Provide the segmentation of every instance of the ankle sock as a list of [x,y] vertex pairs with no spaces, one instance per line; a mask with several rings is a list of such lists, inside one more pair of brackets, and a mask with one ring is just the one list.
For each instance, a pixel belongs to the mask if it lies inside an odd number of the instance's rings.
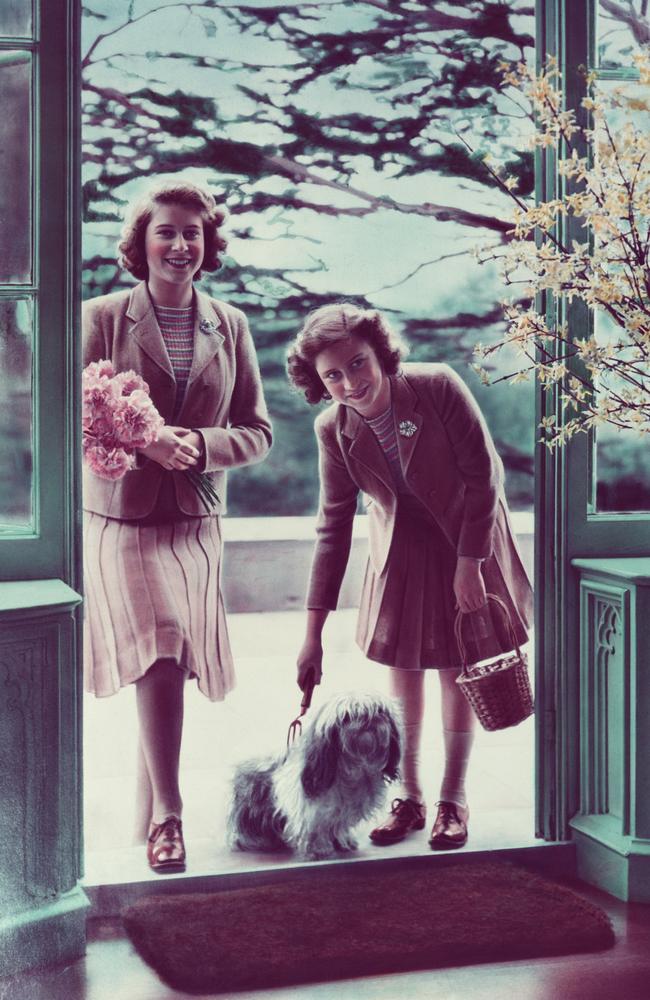
[[440,793],[440,800],[453,802],[460,806],[465,807],[467,803],[465,787],[465,779],[474,738],[474,731],[458,731],[444,729],[443,734],[445,749],[445,766]]
[[419,773],[421,733],[424,709],[424,696],[423,692],[424,672],[417,670],[407,670],[390,667],[390,694],[399,701],[401,712],[403,732],[403,739],[400,769],[402,787],[405,797],[422,803],[422,790],[420,784]]
[[402,786],[406,797],[420,803],[424,800],[419,780],[421,721],[416,723],[403,725],[404,742],[401,763]]

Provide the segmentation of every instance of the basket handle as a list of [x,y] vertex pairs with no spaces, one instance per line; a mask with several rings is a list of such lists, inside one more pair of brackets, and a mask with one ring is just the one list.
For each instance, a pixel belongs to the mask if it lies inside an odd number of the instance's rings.
[[[487,593],[486,598],[486,603],[492,601],[500,607],[503,612],[505,620],[513,646],[517,651],[518,656],[521,658],[521,650],[517,640],[511,618],[507,607],[503,600],[495,594],[491,593]],[[463,673],[465,672],[468,665],[466,648],[462,638],[462,623],[463,617],[466,613],[459,610],[456,615],[454,623],[454,632],[460,653]]]

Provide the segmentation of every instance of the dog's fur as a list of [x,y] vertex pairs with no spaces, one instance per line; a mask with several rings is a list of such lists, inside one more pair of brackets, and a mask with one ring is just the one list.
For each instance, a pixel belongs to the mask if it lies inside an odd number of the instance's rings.
[[401,749],[400,729],[396,706],[382,696],[351,693],[334,697],[320,708],[297,741],[279,757],[248,761],[237,766],[233,784],[232,801],[228,818],[228,838],[231,845],[242,850],[274,850],[289,847],[301,856],[312,859],[330,857],[337,851],[355,850],[358,845],[351,832],[359,822],[370,817],[384,802],[387,784],[397,778]]

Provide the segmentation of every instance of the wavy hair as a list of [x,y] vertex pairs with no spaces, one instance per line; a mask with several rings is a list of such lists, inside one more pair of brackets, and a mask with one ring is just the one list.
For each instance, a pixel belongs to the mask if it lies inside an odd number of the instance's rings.
[[227,216],[226,208],[218,205],[210,192],[191,182],[181,180],[159,184],[151,188],[139,199],[130,206],[118,246],[118,263],[139,280],[147,280],[149,272],[145,249],[145,233],[156,207],[163,205],[179,205],[197,212],[203,221],[204,254],[200,269],[194,275],[198,279],[204,271],[216,271],[221,265],[220,255],[226,250],[227,243],[219,231]]
[[407,354],[407,348],[391,328],[383,315],[377,310],[363,309],[352,304],[344,303],[323,306],[309,314],[300,332],[289,349],[287,357],[287,368],[288,378],[295,388],[304,393],[307,403],[314,404],[331,399],[316,369],[315,362],[319,352],[354,335],[364,340],[373,348],[386,375],[397,374],[402,358]]

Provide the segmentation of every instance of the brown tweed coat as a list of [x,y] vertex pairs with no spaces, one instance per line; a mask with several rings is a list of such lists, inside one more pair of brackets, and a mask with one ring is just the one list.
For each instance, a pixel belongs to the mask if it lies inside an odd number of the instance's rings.
[[[218,496],[224,498],[225,470],[263,460],[270,447],[272,438],[254,344],[243,312],[225,303],[211,298],[195,289],[196,313],[193,360],[182,408],[175,423],[200,431],[205,443],[205,471],[209,473]],[[171,423],[175,400],[176,382],[145,282],[140,282],[133,289],[87,300],[83,309],[83,364],[109,358],[117,371],[134,370],[148,382],[152,401],[167,423]],[[169,475],[157,462],[140,458],[137,467],[115,482],[103,480],[84,467],[84,509],[109,517],[128,519],[144,518],[154,509],[164,476]],[[177,509],[188,516],[206,516],[206,511],[182,472],[172,472]],[[219,514],[223,505],[217,504],[212,514]]]
[[[503,487],[503,466],[477,403],[460,377],[448,365],[428,363],[404,364],[400,374],[391,378],[392,401],[396,426],[416,427],[411,436],[397,433],[400,459],[407,485],[432,515],[459,555],[496,559],[509,592],[524,623],[531,621],[532,593],[510,523]],[[319,449],[321,487],[317,534],[307,599],[307,607],[334,609],[347,563],[359,490],[368,497],[370,560],[376,573],[381,574],[389,558],[397,508],[397,497],[389,466],[373,432],[353,408],[335,403],[317,417],[315,428]],[[494,531],[498,519],[505,531]]]

